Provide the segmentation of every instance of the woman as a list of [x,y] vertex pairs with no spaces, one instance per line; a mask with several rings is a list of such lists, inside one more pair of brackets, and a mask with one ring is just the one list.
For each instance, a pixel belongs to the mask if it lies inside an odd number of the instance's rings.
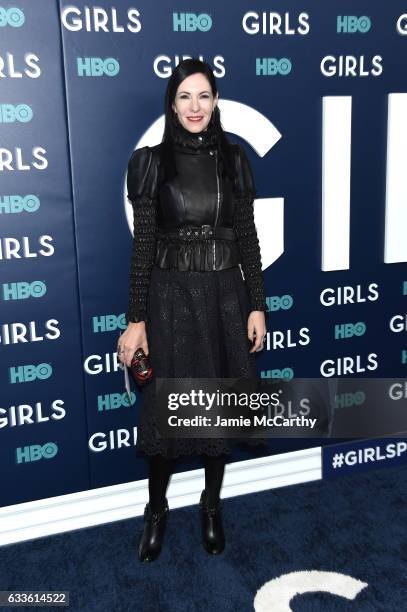
[[[256,377],[255,352],[262,349],[266,333],[266,308],[259,244],[253,217],[254,183],[248,160],[242,146],[229,143],[221,126],[217,89],[213,72],[208,64],[197,59],[186,59],[177,66],[168,82],[165,101],[165,127],[163,141],[158,145],[135,150],[128,163],[127,190],[134,212],[134,237],[130,272],[129,301],[126,316],[128,327],[120,337],[118,347],[119,359],[129,367],[135,349],[141,346],[149,357],[155,377],[181,378]],[[153,561],[160,554],[169,508],[165,492],[177,457],[194,454],[202,456],[205,470],[205,486],[199,502],[204,547],[210,554],[219,554],[225,546],[220,504],[220,494],[226,459],[232,448],[232,439],[166,439],[159,435],[153,384],[149,383],[142,390],[136,450],[149,457],[149,501],[144,510],[144,528],[139,547],[140,561]]]

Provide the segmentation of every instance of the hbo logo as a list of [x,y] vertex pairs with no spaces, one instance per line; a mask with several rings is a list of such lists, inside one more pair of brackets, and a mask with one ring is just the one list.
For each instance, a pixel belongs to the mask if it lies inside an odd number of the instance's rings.
[[358,17],[354,16],[337,16],[337,33],[354,33],[356,32],[365,33],[369,31],[371,27],[371,21],[369,17],[365,16]]
[[199,30],[205,32],[211,29],[212,25],[212,20],[209,15],[204,13],[197,15],[193,13],[173,13],[173,31],[193,32]]
[[14,105],[5,103],[6,104],[0,104],[0,123],[13,123],[16,121],[23,123],[28,122],[32,119],[33,113],[31,107],[25,104]]
[[24,13],[18,8],[14,7],[6,9],[0,6],[0,26],[4,27],[8,25],[14,27],[20,27],[24,24],[25,20]]
[[94,333],[114,331],[118,329],[126,329],[127,323],[125,317],[124,313],[117,317],[116,315],[92,316],[92,325]]
[[52,366],[48,363],[41,363],[36,366],[33,364],[9,368],[9,379],[11,384],[34,381],[35,380],[44,380],[48,378],[52,375]]
[[90,58],[77,58],[77,68],[78,76],[102,76],[104,75],[112,77],[118,74],[120,67],[119,62],[113,58],[108,58],[104,60],[101,58],[94,57]]
[[279,369],[267,370],[261,371],[261,379],[268,379],[272,378],[286,380],[291,380],[294,376],[294,372],[292,368],[287,367],[283,369]]
[[280,296],[270,296],[266,297],[266,301],[269,311],[276,311],[281,309],[283,310],[287,310],[291,308],[293,304],[293,300],[292,296],[288,295]]
[[344,393],[335,395],[335,407],[337,408],[354,406],[363,404],[365,401],[365,393],[362,391],[358,391],[353,393]]
[[43,296],[46,292],[46,286],[44,282],[40,281],[34,281],[29,283],[21,281],[14,283],[5,283],[2,285],[3,289],[3,298],[5,301],[12,300],[26,299],[30,297],[38,298]]
[[269,75],[274,75],[278,74],[283,76],[289,74],[292,68],[292,62],[287,58],[283,58],[279,59],[275,58],[256,58],[256,76]]
[[56,444],[52,442],[48,442],[42,446],[40,445],[34,445],[16,448],[16,464],[26,463],[43,459],[49,459],[54,457],[58,453],[58,448]]
[[4,212],[7,213],[19,213],[24,210],[28,212],[35,212],[40,207],[40,202],[37,196],[31,194],[23,197],[16,195],[6,196],[3,198],[0,197],[0,213]]
[[98,396],[98,411],[110,410],[120,408],[124,406],[127,407],[134,404],[136,400],[136,396],[132,391],[131,396],[131,402],[130,402],[127,392],[122,394],[118,393],[107,394]]
[[366,324],[363,322],[358,322],[355,324],[348,323],[346,324],[335,325],[335,339],[339,339],[348,338],[355,336],[362,336],[366,331]]

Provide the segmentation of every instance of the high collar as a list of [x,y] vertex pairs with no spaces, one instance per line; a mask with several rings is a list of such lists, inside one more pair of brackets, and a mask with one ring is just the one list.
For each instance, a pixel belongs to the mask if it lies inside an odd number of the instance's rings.
[[177,149],[192,153],[198,153],[204,150],[215,147],[217,146],[218,134],[213,125],[208,125],[207,129],[201,132],[193,133],[188,130],[177,121],[175,125],[174,134],[174,144]]

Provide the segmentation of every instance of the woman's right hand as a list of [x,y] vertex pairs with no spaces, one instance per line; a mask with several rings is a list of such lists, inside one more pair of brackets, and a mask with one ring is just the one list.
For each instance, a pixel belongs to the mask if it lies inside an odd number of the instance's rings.
[[147,357],[149,352],[145,324],[144,320],[136,323],[129,322],[126,330],[119,336],[117,350],[118,359],[124,364],[130,367],[134,353],[139,347],[142,347]]

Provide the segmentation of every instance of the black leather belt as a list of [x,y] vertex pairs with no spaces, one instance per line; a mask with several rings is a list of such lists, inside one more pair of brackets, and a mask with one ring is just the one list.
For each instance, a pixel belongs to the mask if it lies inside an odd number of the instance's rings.
[[158,238],[164,238],[169,239],[174,238],[186,240],[203,239],[215,239],[236,240],[236,235],[232,227],[220,226],[213,226],[205,224],[201,226],[182,226],[177,228],[163,229],[158,229]]

